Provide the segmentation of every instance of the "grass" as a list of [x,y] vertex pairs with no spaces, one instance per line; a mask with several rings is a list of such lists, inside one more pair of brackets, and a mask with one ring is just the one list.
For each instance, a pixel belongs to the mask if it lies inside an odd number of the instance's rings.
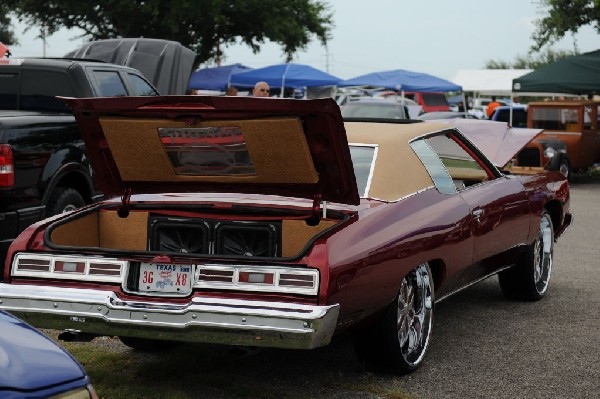
[[[182,344],[169,350],[151,354],[132,350],[124,346],[115,338],[101,338],[88,343],[58,342],[77,358],[87,371],[100,398],[109,399],[138,399],[149,398],[156,399],[219,398],[276,398],[289,399],[323,397],[375,397],[387,399],[412,399],[408,395],[396,389],[386,388],[393,377],[376,375],[361,371],[350,347],[326,347],[311,351],[265,350],[258,355],[241,357],[231,354],[230,348],[218,345]],[[56,340],[58,332],[47,329],[47,334]]]

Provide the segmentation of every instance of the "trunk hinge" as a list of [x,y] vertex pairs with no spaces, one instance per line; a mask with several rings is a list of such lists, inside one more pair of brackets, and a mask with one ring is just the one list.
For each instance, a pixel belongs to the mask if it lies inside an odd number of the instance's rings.
[[125,218],[129,215],[130,207],[130,200],[132,192],[132,191],[131,187],[127,187],[121,198],[122,203],[117,212],[119,217],[124,218]]
[[[311,214],[306,220],[307,225],[311,226],[315,226],[319,224],[321,216],[320,215],[322,194],[318,193],[314,195]],[[326,205],[323,209],[323,214],[326,215]]]

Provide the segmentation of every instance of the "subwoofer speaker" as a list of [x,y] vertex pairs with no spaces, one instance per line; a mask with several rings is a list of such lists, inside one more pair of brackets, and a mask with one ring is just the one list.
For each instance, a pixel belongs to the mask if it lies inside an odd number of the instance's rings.
[[175,219],[154,217],[150,222],[150,230],[151,234],[150,245],[150,250],[158,251],[200,254],[209,254],[210,229],[208,224],[204,222],[179,220]]
[[226,255],[256,257],[271,257],[280,256],[280,228],[278,223],[241,222],[225,222],[215,224],[215,254]]

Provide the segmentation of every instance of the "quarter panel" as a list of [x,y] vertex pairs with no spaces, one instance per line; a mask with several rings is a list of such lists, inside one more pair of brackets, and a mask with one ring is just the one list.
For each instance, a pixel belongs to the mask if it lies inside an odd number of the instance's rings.
[[435,291],[442,293],[452,289],[460,272],[472,262],[472,240],[468,222],[469,208],[459,195],[442,195],[434,189],[430,189],[395,203],[382,203],[360,212],[356,221],[327,240],[328,257],[331,273],[329,283],[327,304],[341,303],[340,324],[355,322],[370,315],[384,307],[393,300],[397,293],[403,276],[420,263],[436,259],[442,260],[445,268],[440,286]]

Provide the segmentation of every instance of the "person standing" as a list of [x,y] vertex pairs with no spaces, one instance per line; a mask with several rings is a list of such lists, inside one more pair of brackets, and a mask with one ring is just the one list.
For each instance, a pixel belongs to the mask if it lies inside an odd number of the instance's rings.
[[270,95],[270,90],[269,86],[266,82],[262,81],[256,83],[252,93],[253,96],[258,97],[269,97]]
[[499,102],[498,103],[495,96],[492,96],[492,100],[488,105],[486,110],[486,114],[489,120],[489,118],[491,118],[495,108],[501,105]]

